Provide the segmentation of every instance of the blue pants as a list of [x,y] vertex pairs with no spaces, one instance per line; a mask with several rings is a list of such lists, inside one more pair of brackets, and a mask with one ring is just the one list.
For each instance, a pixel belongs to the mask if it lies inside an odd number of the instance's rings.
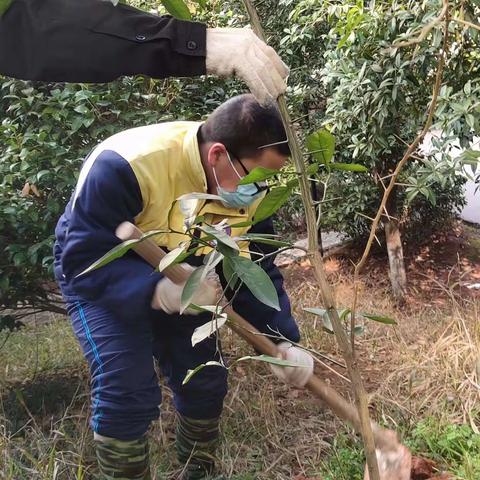
[[[219,359],[215,335],[192,347],[191,338],[194,329],[212,318],[208,313],[196,316],[182,315],[167,315],[159,312],[150,318],[137,317],[128,320],[116,318],[110,311],[83,301],[66,303],[74,331],[89,365],[91,376],[92,415],[91,426],[94,431],[102,435],[123,440],[137,439],[146,432],[152,420],[158,419],[161,394],[154,366],[155,358],[173,393],[175,407],[179,413],[190,418],[201,419],[214,418],[221,414],[224,398],[227,392],[227,371],[223,368],[215,366],[206,367],[193,376],[187,384],[181,385],[188,370],[208,361]],[[298,330],[292,317],[287,316],[285,326],[275,325],[276,329],[294,341],[298,341]],[[271,328],[264,326],[261,330],[271,334]]]

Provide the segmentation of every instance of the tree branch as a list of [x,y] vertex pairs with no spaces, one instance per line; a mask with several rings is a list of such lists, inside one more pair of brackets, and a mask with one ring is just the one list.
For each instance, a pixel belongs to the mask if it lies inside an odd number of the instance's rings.
[[480,25],[469,22],[461,19],[457,17],[452,17],[451,20],[459,23],[469,27],[480,31]]
[[410,40],[392,44],[393,48],[401,48],[410,46],[418,44],[422,42],[433,29],[437,25],[446,17],[449,5],[448,1],[444,0],[442,9],[440,13],[433,21],[426,25],[422,28],[420,33],[417,37]]
[[[308,182],[308,177],[303,159],[302,151],[295,132],[292,127],[290,117],[284,96],[282,94],[277,101],[289,142],[291,153],[299,178],[300,189],[306,217],[308,237],[308,251],[307,256],[313,268],[321,293],[324,305],[330,318],[335,335],[342,352],[352,384],[355,400],[359,415],[360,423],[360,432],[363,440],[368,467],[371,480],[380,480],[379,471],[376,455],[375,445],[368,408],[368,398],[352,352],[347,334],[344,329],[338,314],[332,289],[327,280],[322,257],[319,251],[318,234],[315,211]],[[253,29],[260,39],[264,39],[262,27],[255,8],[250,0],[242,0],[248,12]]]

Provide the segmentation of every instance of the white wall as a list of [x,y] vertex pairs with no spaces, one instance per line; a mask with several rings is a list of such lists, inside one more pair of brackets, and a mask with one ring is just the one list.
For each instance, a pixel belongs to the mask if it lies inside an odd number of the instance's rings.
[[[464,220],[474,223],[480,224],[480,188],[475,192],[477,185],[471,180],[467,180],[465,187],[465,195],[467,203],[463,210],[460,213],[460,217]],[[437,136],[441,133],[438,129],[433,131],[428,132],[420,148],[421,151],[428,152],[432,147],[432,136]],[[471,145],[473,150],[480,150],[480,137],[474,137],[474,140]],[[451,154],[456,156],[460,154],[462,150],[460,148],[458,144],[457,146],[452,148]],[[468,175],[472,176],[472,171],[470,166],[466,166],[465,170]]]
[[[479,185],[468,179],[465,189],[465,193],[467,204],[460,214],[461,218],[467,221],[480,224],[480,186],[475,193],[475,190]],[[472,173],[469,166],[468,168],[470,174]]]

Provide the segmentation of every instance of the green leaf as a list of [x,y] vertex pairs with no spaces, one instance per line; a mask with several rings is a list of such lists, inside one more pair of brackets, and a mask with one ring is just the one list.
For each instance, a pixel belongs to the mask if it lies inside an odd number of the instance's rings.
[[207,0],[197,0],[197,2],[201,7],[201,8],[205,9],[207,5]]
[[223,274],[225,278],[225,279],[229,285],[229,288],[233,290],[236,286],[238,281],[238,276],[235,274],[233,265],[229,258],[231,258],[229,256],[225,256],[222,263]]
[[256,167],[247,175],[240,180],[239,185],[251,184],[252,183],[265,181],[267,179],[279,173],[279,171],[262,167]]
[[77,275],[76,277],[83,275],[106,265],[111,262],[121,257],[136,245],[142,241],[153,236],[157,235],[161,233],[166,233],[166,230],[157,230],[148,232],[139,239],[128,240],[123,242],[110,250],[86,269]]
[[36,177],[36,181],[39,182],[45,176],[50,174],[50,171],[48,170],[41,170],[41,171],[37,173]]
[[[326,332],[330,334],[334,334],[333,326],[329,317],[327,310],[322,308],[303,308],[303,310],[313,314],[321,317],[322,327]],[[340,318],[344,320],[345,316],[351,311],[349,309],[345,309],[339,313]]]
[[271,190],[263,199],[258,206],[255,212],[254,217],[254,222],[257,223],[271,216],[280,208],[287,202],[291,194],[291,188],[283,186],[281,186]]
[[182,253],[177,257],[173,263],[173,264],[177,264],[181,263],[190,256],[195,254],[195,252],[201,248],[203,248],[200,246],[196,246],[198,247],[193,248]]
[[235,363],[242,361],[249,360],[254,360],[285,367],[296,367],[307,368],[307,366],[303,365],[293,362],[266,355],[252,356],[248,355],[237,359]]
[[180,314],[189,306],[194,295],[196,291],[205,277],[208,272],[207,266],[203,265],[196,268],[188,278],[182,291],[181,300],[181,307]]
[[397,325],[397,322],[393,319],[389,317],[376,315],[361,313],[362,316],[368,319],[381,323],[391,325]]
[[223,307],[219,305],[204,305],[202,306],[191,303],[188,308],[194,310],[201,312],[207,312],[215,314],[215,315],[221,317],[219,316],[227,315],[222,313],[223,311]]
[[211,366],[218,366],[224,368],[226,368],[220,362],[214,361],[209,361],[204,364],[199,365],[193,369],[188,370],[186,375],[183,381],[182,380],[182,385],[184,385],[190,381],[193,376],[201,370],[206,367]]
[[464,86],[464,93],[468,96],[470,96],[471,92],[471,81],[469,80]]
[[221,253],[214,251],[205,257],[207,258],[206,264],[196,268],[190,276],[184,286],[181,297],[181,308],[180,313],[183,313],[190,305],[193,297],[201,284],[208,274],[210,270],[214,269],[215,267],[223,258]]
[[354,329],[354,335],[357,336],[363,335],[365,331],[365,328],[362,326],[355,326]]
[[329,164],[333,157],[335,149],[335,138],[328,130],[324,129],[320,129],[307,137],[306,144],[309,151],[318,162],[322,164]]
[[177,198],[175,202],[171,205],[170,213],[178,200],[181,212],[185,219],[184,223],[187,228],[189,228],[194,224],[198,223],[198,219],[194,216],[200,201],[211,200],[217,201],[221,201],[221,197],[212,194],[196,192],[185,194]]
[[[306,171],[307,175],[311,176],[317,173],[319,169],[319,165],[316,163],[312,163],[307,167]],[[298,181],[297,178],[296,180]]]
[[227,314],[221,314],[212,320],[196,328],[193,333],[191,339],[192,347],[201,342],[212,335],[216,332],[226,323],[227,319]]
[[191,20],[191,14],[186,4],[181,0],[160,0],[165,8],[170,14],[179,19],[186,20]]
[[475,117],[471,114],[467,114],[465,118],[467,125],[471,127],[473,129],[475,125]]
[[212,227],[208,226],[200,226],[199,229],[203,231],[208,235],[214,238],[218,241],[231,248],[238,251],[239,247],[233,238],[226,233],[225,230],[221,229],[218,230]]
[[7,11],[11,4],[13,0],[0,0],[0,17]]
[[466,150],[460,154],[457,158],[457,160],[465,164],[470,164],[468,165],[476,166],[480,164],[480,150]]
[[305,307],[303,310],[318,316],[322,316],[326,314],[327,312],[327,310],[322,308],[316,308]]
[[222,253],[218,251],[214,250],[213,250],[205,256],[203,260],[203,264],[206,265],[207,269],[211,270],[217,266],[223,259],[224,257]]
[[80,104],[74,108],[74,111],[83,115],[87,114],[89,111],[89,110],[86,105],[82,104]]
[[334,162],[329,164],[329,167],[336,170],[348,171],[359,172],[366,172],[369,170],[363,165],[362,165],[354,163],[346,163]]
[[286,247],[293,246],[291,242],[287,242],[264,236],[261,234],[246,234],[239,237],[238,236],[238,240],[244,240],[259,243],[266,244],[280,248]]
[[200,200],[212,200],[221,201],[222,199],[221,197],[217,195],[199,192],[191,192],[193,193],[188,193],[181,196],[177,198],[177,201]]
[[277,292],[270,278],[267,274],[258,264],[247,258],[239,256],[229,258],[234,271],[245,284],[257,299],[266,305],[280,311],[279,301]]
[[183,244],[166,254],[159,263],[158,270],[160,272],[164,271],[165,269],[174,264],[177,263],[177,259],[184,253],[187,247],[187,244]]
[[216,250],[221,253],[224,257],[227,257],[238,256],[240,252],[237,250],[229,247],[223,243],[222,242],[218,242],[216,246]]
[[274,214],[274,213],[286,203],[290,196],[292,189],[288,186],[280,186],[267,193],[258,206],[254,215],[253,221],[240,222],[230,226],[235,227],[246,227],[258,223]]
[[128,240],[115,247],[109,251],[86,269],[77,275],[77,277],[83,275],[101,267],[106,265],[116,259],[121,257],[138,243],[138,240],[134,239],[135,240]]
[[334,334],[333,326],[329,317],[327,313],[325,313],[321,318],[322,322],[322,326],[323,330],[330,334]]

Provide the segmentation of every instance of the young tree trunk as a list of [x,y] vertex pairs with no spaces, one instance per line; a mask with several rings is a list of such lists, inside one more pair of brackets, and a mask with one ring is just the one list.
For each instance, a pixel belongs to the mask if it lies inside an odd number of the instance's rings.
[[389,273],[393,294],[396,300],[400,302],[404,300],[406,293],[407,283],[400,229],[397,220],[391,218],[390,220],[385,222],[385,232],[387,248],[389,260]]

